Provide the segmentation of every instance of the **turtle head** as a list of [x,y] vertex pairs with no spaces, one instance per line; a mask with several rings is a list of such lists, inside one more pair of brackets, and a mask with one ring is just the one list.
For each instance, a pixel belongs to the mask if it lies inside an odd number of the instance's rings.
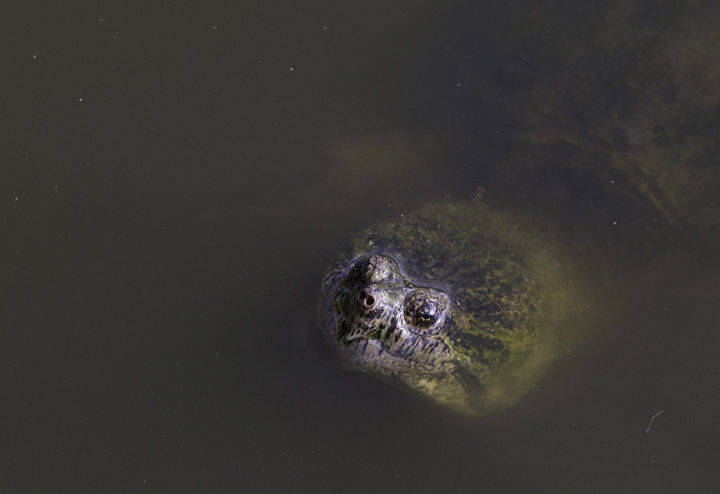
[[448,329],[450,306],[448,295],[442,289],[416,285],[405,276],[394,258],[384,254],[374,254],[354,261],[345,274],[334,287],[334,293],[325,293],[332,299],[333,325],[327,329],[328,335],[338,350],[357,364],[385,372],[420,365],[432,370],[434,364],[450,360],[450,351],[443,338]]

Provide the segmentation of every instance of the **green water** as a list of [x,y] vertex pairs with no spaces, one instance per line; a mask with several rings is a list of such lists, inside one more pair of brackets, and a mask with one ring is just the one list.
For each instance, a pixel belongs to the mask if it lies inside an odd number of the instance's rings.
[[[716,99],[716,7],[690,2],[583,3],[518,1],[507,4],[459,2],[290,3],[260,2],[108,7],[92,4],[3,7],[2,175],[0,182],[0,394],[0,492],[372,492],[705,493],[718,484],[718,284],[716,140],[720,112]],[[589,285],[588,308],[566,350],[527,398],[502,413],[481,418],[463,417],[346,367],[326,347],[315,319],[320,280],[332,257],[362,228],[409,212],[430,199],[471,198],[480,185],[486,188],[481,200],[525,220],[521,223],[561,249]]]

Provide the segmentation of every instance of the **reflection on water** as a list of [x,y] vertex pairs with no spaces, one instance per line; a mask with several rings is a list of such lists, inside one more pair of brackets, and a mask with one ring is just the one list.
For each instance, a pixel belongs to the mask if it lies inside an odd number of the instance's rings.
[[[3,183],[0,342],[0,492],[370,492],[710,492],[717,483],[718,267],[717,231],[718,61],[716,5],[693,2],[517,2],[507,4],[390,4],[216,5],[200,12],[183,5],[141,13],[56,10],[42,14],[18,11],[8,87],[4,94],[8,173]],[[328,263],[352,236],[367,226],[408,213],[425,202],[448,197],[464,201],[480,183],[487,189],[481,201],[525,219],[518,224],[557,246],[593,289],[578,332],[542,382],[524,399],[501,414],[475,419],[458,415],[343,366],[324,344],[315,318],[319,284]]]

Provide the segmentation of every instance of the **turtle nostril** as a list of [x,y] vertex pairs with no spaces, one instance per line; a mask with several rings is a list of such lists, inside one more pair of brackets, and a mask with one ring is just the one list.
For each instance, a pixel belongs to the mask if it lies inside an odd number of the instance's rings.
[[358,300],[363,307],[363,308],[368,309],[372,308],[375,302],[374,297],[366,292],[365,290],[361,290],[358,295]]

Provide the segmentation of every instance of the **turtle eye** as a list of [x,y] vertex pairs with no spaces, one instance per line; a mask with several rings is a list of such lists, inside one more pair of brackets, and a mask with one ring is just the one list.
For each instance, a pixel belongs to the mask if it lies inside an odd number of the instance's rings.
[[444,319],[444,314],[447,303],[445,298],[442,293],[436,290],[428,288],[421,288],[407,295],[404,304],[404,314],[407,323],[415,328],[432,332],[441,329]]
[[435,304],[431,303],[424,303],[416,310],[414,320],[415,318],[415,326],[422,328],[428,328],[432,326],[437,320],[436,311],[437,313],[437,308]]

